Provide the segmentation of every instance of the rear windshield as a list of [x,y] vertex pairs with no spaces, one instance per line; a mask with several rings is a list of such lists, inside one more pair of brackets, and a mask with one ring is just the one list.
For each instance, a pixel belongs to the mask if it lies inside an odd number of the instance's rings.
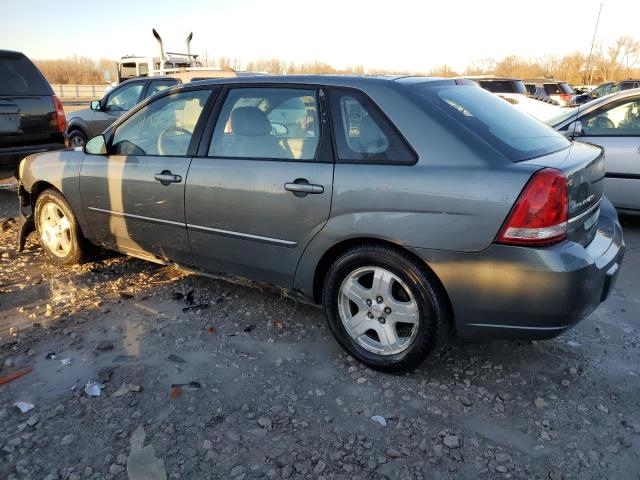
[[526,94],[527,92],[526,88],[524,84],[521,80],[481,80],[477,83],[479,83],[481,87],[491,92],[496,93],[517,93]]
[[478,88],[456,85],[432,86],[422,84],[415,87],[417,92],[430,106],[436,108],[487,142],[512,161],[517,162],[548,154],[568,147],[570,142],[554,130],[515,108],[507,102],[497,96]]
[[0,52],[0,95],[51,95],[52,93],[48,84],[44,78],[33,64],[22,54],[11,52]]
[[566,83],[562,82],[560,83],[550,83],[544,84],[545,91],[549,95],[570,94],[574,93],[571,87]]
[[572,88],[569,84],[563,82],[558,84],[563,93],[568,94],[573,94],[574,92]]

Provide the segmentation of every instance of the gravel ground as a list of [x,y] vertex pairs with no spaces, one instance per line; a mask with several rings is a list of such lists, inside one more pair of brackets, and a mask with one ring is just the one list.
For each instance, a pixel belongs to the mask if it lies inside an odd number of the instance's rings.
[[[271,290],[195,276],[115,254],[100,253],[94,262],[71,268],[52,268],[33,240],[22,255],[14,251],[17,228],[8,223],[0,238],[0,377],[27,370],[28,374],[0,387],[0,479],[202,479],[206,478],[447,479],[640,479],[640,298],[640,218],[624,219],[628,255],[611,298],[571,332],[548,342],[501,341],[471,343],[454,340],[414,373],[396,376],[371,371],[344,354],[330,335],[320,310],[296,303]],[[15,193],[0,189],[0,218],[15,214]],[[34,408],[23,414],[13,405],[17,401],[32,403]]]

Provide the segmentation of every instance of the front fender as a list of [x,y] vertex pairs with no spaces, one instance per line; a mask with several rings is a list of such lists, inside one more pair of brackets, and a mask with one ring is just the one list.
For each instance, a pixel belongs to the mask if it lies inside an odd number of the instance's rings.
[[84,152],[80,149],[67,149],[63,150],[32,155],[25,158],[20,165],[20,181],[19,190],[21,214],[24,222],[28,222],[33,213],[33,209],[38,194],[48,188],[54,188],[60,192],[68,202],[82,230],[86,232],[86,223],[81,202],[79,184],[80,172],[84,158]]
[[90,128],[88,124],[83,118],[79,117],[73,117],[68,120],[66,131],[68,135],[73,130],[78,130],[76,129],[82,130],[89,138],[90,132]]

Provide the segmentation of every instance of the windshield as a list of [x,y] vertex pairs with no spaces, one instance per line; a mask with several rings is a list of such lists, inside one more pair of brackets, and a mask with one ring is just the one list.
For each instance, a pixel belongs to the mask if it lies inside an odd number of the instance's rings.
[[570,142],[554,130],[517,109],[497,96],[479,88],[457,85],[432,86],[423,84],[415,87],[418,93],[431,106],[449,116],[487,142],[512,161],[520,161],[555,152],[569,146]]

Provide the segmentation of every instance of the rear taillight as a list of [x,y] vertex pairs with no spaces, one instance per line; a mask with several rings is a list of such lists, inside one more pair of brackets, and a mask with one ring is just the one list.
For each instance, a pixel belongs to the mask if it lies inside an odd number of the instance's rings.
[[572,100],[573,95],[564,93],[565,94],[560,94],[560,99],[568,104],[570,104]]
[[53,95],[52,98],[55,110],[55,120],[58,132],[64,133],[66,129],[66,119],[62,103],[57,96]]
[[542,246],[556,243],[565,239],[567,231],[567,221],[568,199],[566,179],[561,171],[551,168],[547,168],[536,172],[526,185],[515,204],[497,238],[497,243],[528,246]]

